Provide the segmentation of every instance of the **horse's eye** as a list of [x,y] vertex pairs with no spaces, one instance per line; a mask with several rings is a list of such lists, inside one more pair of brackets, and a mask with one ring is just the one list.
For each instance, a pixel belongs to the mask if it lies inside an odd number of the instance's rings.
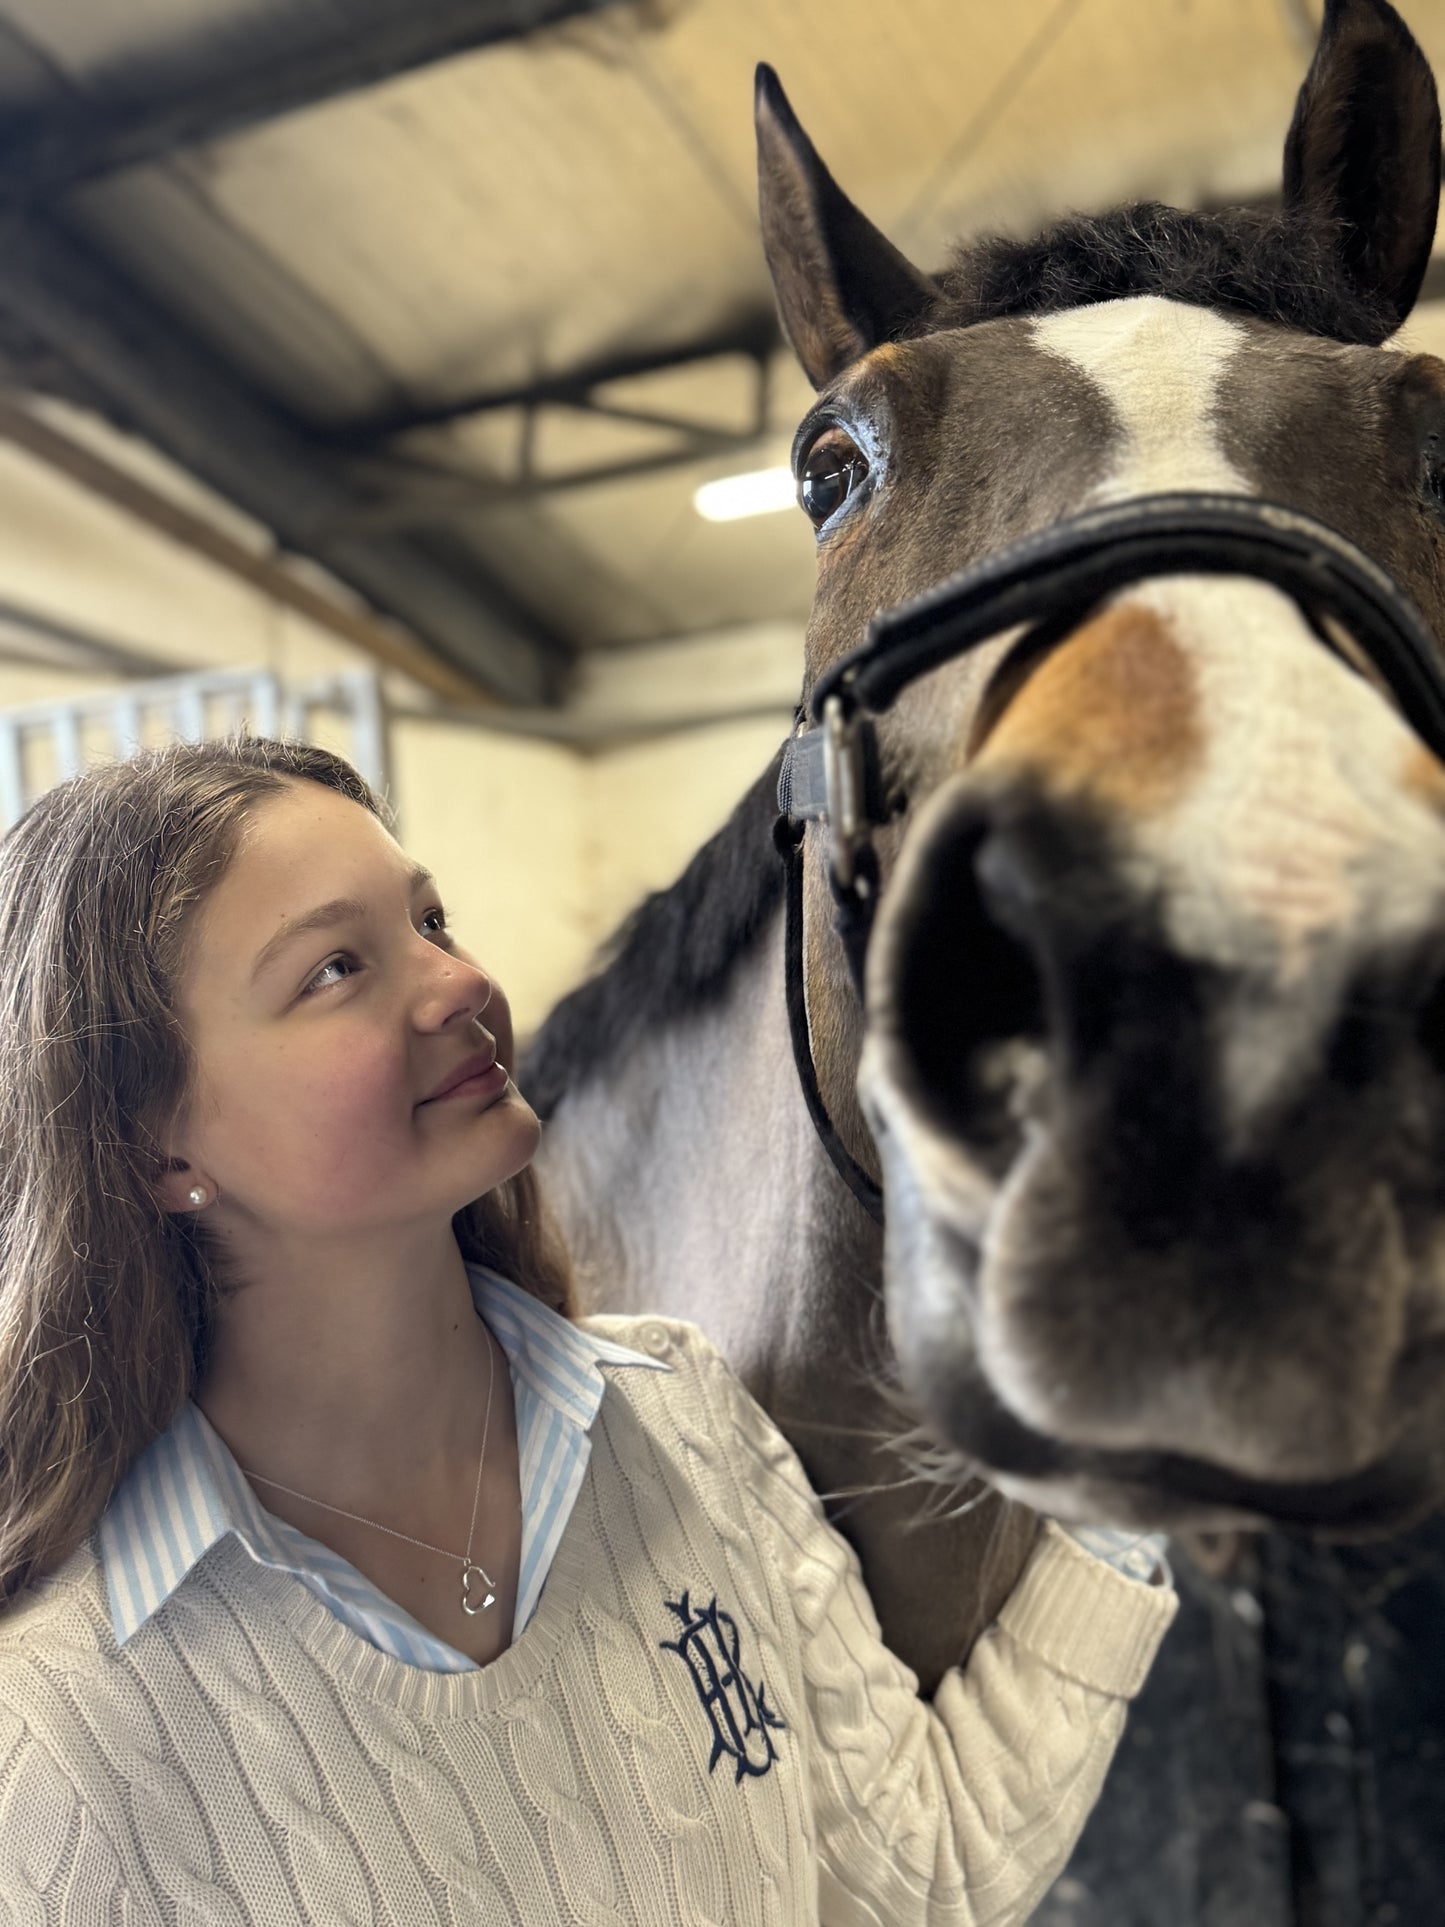
[[1438,431],[1432,431],[1426,438],[1422,487],[1424,495],[1438,511],[1445,511],[1445,449],[1441,445],[1441,438]]
[[868,459],[845,430],[834,427],[822,434],[810,447],[799,472],[799,497],[802,507],[816,527],[821,527],[864,481],[869,469]]

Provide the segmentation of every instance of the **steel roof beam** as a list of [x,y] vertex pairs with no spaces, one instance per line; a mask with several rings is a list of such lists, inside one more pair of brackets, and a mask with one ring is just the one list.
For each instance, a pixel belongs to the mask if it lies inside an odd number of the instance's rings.
[[379,83],[409,71],[529,33],[612,4],[614,0],[402,0],[381,17],[351,0],[350,9],[336,9],[337,31],[299,46],[283,60],[255,68],[198,74],[185,59],[189,46],[149,63],[155,78],[150,98],[108,107],[91,94],[25,116],[12,113],[6,138],[0,142],[0,201],[33,203],[79,185]]
[[401,536],[318,537],[319,530],[340,529],[368,500],[367,491],[347,477],[330,451],[294,426],[128,283],[47,216],[12,216],[0,225],[0,313],[46,345],[104,402],[110,414],[269,528],[286,548],[313,556],[380,610],[402,622],[437,654],[503,700],[535,704],[557,699],[569,652],[475,562],[454,551]]
[[[478,391],[430,407],[380,414],[350,423],[327,437],[337,445],[349,448],[371,447],[420,430],[443,427],[485,414],[511,409],[532,410],[542,406],[557,405],[628,417],[632,411],[594,401],[593,390],[710,360],[739,357],[753,361],[759,371],[759,405],[764,402],[768,364],[784,344],[772,309],[744,316],[732,325],[693,342],[671,348],[607,357],[528,383],[502,389]],[[657,425],[683,428],[689,424],[668,421]],[[699,428],[698,433],[729,433]]]

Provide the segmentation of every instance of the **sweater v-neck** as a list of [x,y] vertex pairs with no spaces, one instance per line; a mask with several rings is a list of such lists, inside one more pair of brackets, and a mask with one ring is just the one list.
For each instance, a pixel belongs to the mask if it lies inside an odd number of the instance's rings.
[[[416,1667],[377,1648],[341,1620],[293,1574],[257,1563],[232,1533],[212,1547],[193,1575],[193,1580],[213,1587],[241,1619],[259,1606],[275,1614],[326,1674],[364,1696],[378,1699],[431,1723],[482,1716],[537,1687],[578,1616],[584,1577],[599,1555],[591,1488],[598,1464],[595,1449],[534,1613],[508,1648],[488,1664],[463,1671],[440,1672]],[[599,1446],[605,1436],[600,1424],[594,1437]]]

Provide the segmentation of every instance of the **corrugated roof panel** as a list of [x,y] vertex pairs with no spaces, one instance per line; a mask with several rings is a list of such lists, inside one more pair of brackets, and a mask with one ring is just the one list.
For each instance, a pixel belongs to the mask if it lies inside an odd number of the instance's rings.
[[[216,151],[204,192],[232,229],[274,257],[293,284],[336,313],[394,380],[420,401],[445,398],[457,390],[514,383],[639,340],[641,315],[651,341],[685,341],[716,319],[719,288],[762,287],[756,237],[737,213],[719,212],[717,188],[695,157],[680,149],[666,117],[630,72],[600,67],[591,53],[555,33],[457,60],[237,138]],[[210,311],[202,318],[185,280],[131,243],[142,226],[113,219],[113,190],[101,187],[80,198],[85,224],[153,286],[215,332],[226,351],[245,358],[244,328]]]
[[[915,257],[932,266],[959,228],[1028,223],[1073,207],[1148,193],[1183,201],[1274,186],[1285,125],[1308,58],[1283,5],[1257,0],[896,0],[832,0],[826,9],[796,0],[661,0],[617,6],[541,34],[438,64],[69,196],[66,215],[247,378],[293,413],[322,427],[538,379],[608,354],[685,343],[770,300],[756,229],[751,93],[754,62],[772,61],[840,182]],[[690,507],[696,480],[750,460],[730,458],[486,510],[447,527],[579,643],[596,646],[803,609],[812,579],[807,525],[786,516],[709,528]],[[225,60],[255,68],[315,38],[395,15],[396,0],[143,0],[122,9],[1,0],[9,16],[75,81],[113,99]],[[616,391],[616,399],[734,425],[748,419],[751,368],[718,362],[674,370]],[[535,446],[541,465],[619,460],[667,445],[665,433],[547,412]],[[407,447],[493,476],[511,471],[520,423],[512,412],[413,440]],[[1445,68],[1445,4],[1405,0],[1402,10],[1436,64]],[[44,60],[10,59],[0,35],[0,90],[44,90]],[[793,373],[772,417],[781,435],[807,404],[806,385]]]
[[74,82],[95,97],[115,103],[175,90],[193,79],[231,70],[283,65],[298,49],[342,35],[362,36],[371,23],[395,16],[395,0],[126,0],[123,5],[57,4],[57,0],[5,0],[5,17]]
[[[284,372],[290,330],[312,371],[328,332],[339,350],[314,387],[320,416],[366,406],[388,385],[421,401],[555,371],[620,347],[686,341],[742,302],[768,299],[756,230],[750,99],[754,61],[772,59],[824,154],[852,194],[928,262],[961,224],[1016,218],[1134,192],[1263,187],[1276,175],[1284,124],[1304,62],[1278,8],[1237,0],[1188,7],[1149,0],[1022,0],[1008,9],[919,0],[881,12],[868,0],[834,0],[820,34],[816,10],[760,0],[711,1],[662,18],[623,6],[430,68],[228,139],[190,162],[190,213],[152,172],[78,197],[83,223],[239,363],[291,398],[312,385]],[[219,12],[207,31],[278,36],[276,8],[260,5]],[[124,38],[113,27],[67,55],[100,71]],[[155,0],[148,30],[174,17],[181,0]],[[204,204],[223,231],[206,240]]]
[[330,425],[406,405],[411,397],[346,316],[345,308],[296,277],[262,239],[231,222],[209,197],[202,161],[188,157],[171,164],[135,170],[115,182],[78,191],[70,200],[70,219],[81,233],[90,235],[161,305],[181,318],[257,387],[304,420]]

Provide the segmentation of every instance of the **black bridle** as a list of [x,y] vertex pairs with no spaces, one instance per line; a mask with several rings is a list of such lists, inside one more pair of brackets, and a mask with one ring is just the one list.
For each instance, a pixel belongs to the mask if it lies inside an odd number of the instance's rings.
[[858,997],[863,997],[865,956],[878,896],[879,870],[872,832],[891,814],[881,789],[874,722],[914,680],[1018,626],[1026,631],[1018,647],[1029,650],[1066,637],[1109,595],[1141,581],[1167,575],[1229,575],[1260,579],[1290,595],[1321,642],[1357,668],[1350,645],[1366,658],[1424,744],[1445,761],[1445,680],[1437,641],[1413,605],[1378,564],[1341,534],[1297,510],[1244,496],[1181,492],[1142,497],[1089,511],[1030,536],[869,623],[863,643],[821,674],[784,750],[774,839],[786,867],[785,915],[786,995],[795,1064],[813,1123],[838,1173],[876,1222],[883,1222],[882,1190],[844,1147],[821,1098],[808,1030],[803,971],[803,839],[808,821],[829,824],[829,879],[838,930]]

